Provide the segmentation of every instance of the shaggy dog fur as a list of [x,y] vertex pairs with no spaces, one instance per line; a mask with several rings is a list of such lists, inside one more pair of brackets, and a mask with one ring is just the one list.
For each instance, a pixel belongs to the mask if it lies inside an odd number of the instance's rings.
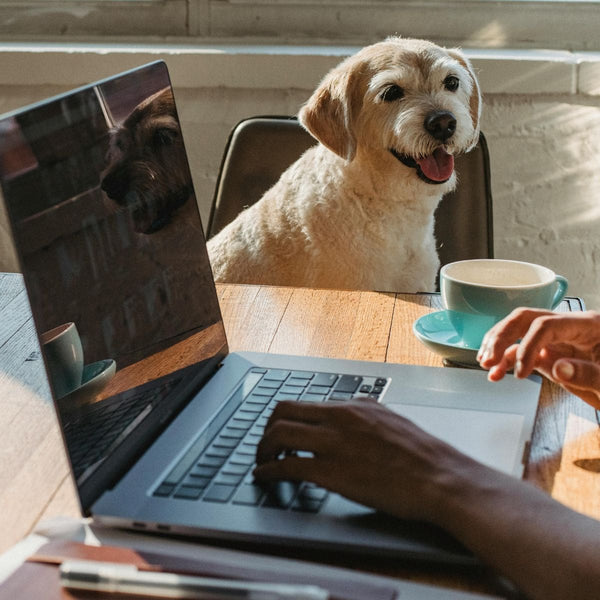
[[178,123],[173,95],[170,88],[165,88],[140,103],[122,123],[111,132],[110,145],[108,156],[109,164],[103,175],[101,188],[120,208],[129,212],[133,227],[137,233],[152,234],[164,228],[187,201],[193,190],[182,137]]
[[444,193],[455,187],[454,155],[470,150],[478,141],[481,102],[478,84],[469,62],[459,50],[443,48],[426,41],[394,37],[365,48],[330,71],[299,113],[300,122],[320,143],[302,155],[258,203],[251,206],[207,243],[216,281],[407,292],[433,291],[439,263],[433,231],[435,210]]

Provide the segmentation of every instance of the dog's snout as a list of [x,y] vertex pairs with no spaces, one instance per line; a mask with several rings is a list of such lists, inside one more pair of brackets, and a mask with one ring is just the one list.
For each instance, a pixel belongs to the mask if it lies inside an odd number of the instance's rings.
[[426,131],[436,139],[443,142],[449,139],[456,132],[456,119],[452,113],[448,111],[433,111],[426,116],[424,124]]
[[105,175],[101,181],[101,189],[106,193],[109,198],[118,202],[122,200],[129,188],[128,179],[123,169],[118,167]]

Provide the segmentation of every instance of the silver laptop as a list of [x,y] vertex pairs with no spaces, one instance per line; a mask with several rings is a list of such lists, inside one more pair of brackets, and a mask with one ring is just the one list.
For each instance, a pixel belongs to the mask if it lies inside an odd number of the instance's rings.
[[255,450],[269,415],[278,401],[346,402],[357,396],[376,398],[481,461],[520,478],[534,423],[540,386],[538,377],[520,381],[509,378],[492,386],[480,371],[253,353],[229,353],[166,64],[157,62],[9,114],[0,119],[0,180],[39,338],[64,323],[75,323],[84,356],[79,382],[58,386],[56,366],[43,351],[56,409],[83,512],[102,524],[170,535],[183,535],[242,547],[291,548],[465,563],[475,560],[459,544],[438,529],[388,517],[307,482],[282,482],[263,486],[251,479]]

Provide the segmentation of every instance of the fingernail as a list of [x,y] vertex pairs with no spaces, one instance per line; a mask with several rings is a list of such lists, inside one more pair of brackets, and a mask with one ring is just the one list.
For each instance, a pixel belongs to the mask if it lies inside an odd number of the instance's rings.
[[567,381],[572,379],[575,373],[575,369],[572,363],[565,361],[560,361],[556,366],[556,372],[559,377],[563,380],[567,380]]
[[515,365],[514,371],[515,375],[515,376],[519,377],[521,374],[523,369],[523,365],[521,361],[519,360],[518,360]]

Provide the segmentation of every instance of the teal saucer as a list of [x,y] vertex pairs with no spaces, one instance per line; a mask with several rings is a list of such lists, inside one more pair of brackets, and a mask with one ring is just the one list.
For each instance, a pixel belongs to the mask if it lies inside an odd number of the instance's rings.
[[440,355],[446,360],[459,365],[472,366],[479,366],[476,357],[479,348],[470,345],[464,341],[450,321],[447,311],[443,310],[425,315],[416,320],[413,325],[413,332],[422,343],[432,351]]
[[77,408],[93,402],[98,395],[116,373],[116,362],[112,359],[104,359],[84,366],[82,377],[82,383],[79,387],[60,399],[61,404],[66,408]]

